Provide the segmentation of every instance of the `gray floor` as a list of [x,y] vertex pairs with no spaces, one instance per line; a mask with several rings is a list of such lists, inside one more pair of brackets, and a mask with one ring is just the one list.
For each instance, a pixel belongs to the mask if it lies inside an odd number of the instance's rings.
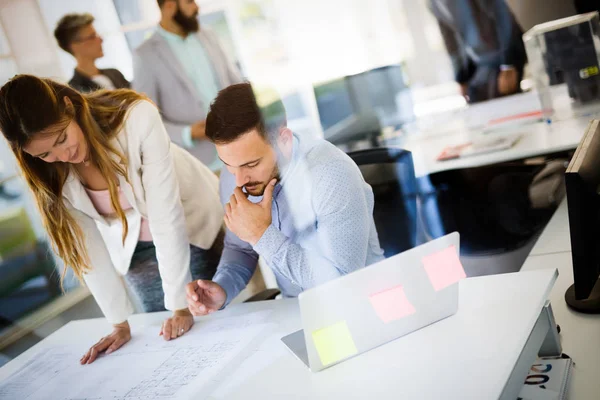
[[518,272],[521,268],[539,236],[536,235],[532,240],[517,250],[497,255],[476,257],[471,257],[461,256],[460,258],[467,276],[472,277],[499,274],[505,273]]
[[[83,301],[42,325],[32,333],[30,333],[11,345],[3,349],[0,355],[0,366],[9,361],[34,345],[65,325],[69,322],[74,320],[94,318],[98,318],[104,316],[91,295]],[[98,338],[90,338],[90,344],[97,342]]]

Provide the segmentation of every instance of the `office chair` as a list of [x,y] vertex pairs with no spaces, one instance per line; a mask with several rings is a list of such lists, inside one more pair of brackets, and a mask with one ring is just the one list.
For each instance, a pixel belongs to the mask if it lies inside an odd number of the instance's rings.
[[410,249],[423,241],[418,231],[418,184],[415,175],[412,154],[408,151],[398,148],[389,147],[363,150],[347,153],[359,167],[366,182],[370,184],[373,190],[375,201],[373,216],[378,234],[380,243],[386,258]]
[[[1,213],[0,214],[0,301],[4,305],[12,301],[19,301],[18,312],[29,311],[42,305],[39,301],[45,301],[46,297],[53,298],[61,295],[60,278],[53,260],[49,244],[42,240],[37,239],[34,231],[25,209],[18,207]],[[4,308],[0,313],[0,327],[7,327],[7,322],[15,318],[15,310]],[[22,285],[37,277],[43,277],[45,281],[45,287],[41,288],[35,287],[24,289]]]
[[445,232],[458,231],[461,235],[461,256],[492,256],[508,253],[521,248],[532,240],[541,230],[549,220],[555,207],[536,209],[532,208],[528,194],[532,180],[543,166],[525,165],[519,162],[476,168],[439,173],[432,177],[433,186],[437,188],[445,187],[445,190],[438,190],[438,204]]
[[6,191],[6,183],[16,178],[16,174],[12,176],[7,177],[3,178],[0,178],[0,200],[6,200],[11,201],[17,199],[19,196],[19,194],[13,193]]

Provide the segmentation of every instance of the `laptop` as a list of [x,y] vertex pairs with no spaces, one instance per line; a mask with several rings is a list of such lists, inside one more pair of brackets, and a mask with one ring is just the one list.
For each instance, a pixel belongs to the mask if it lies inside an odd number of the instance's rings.
[[459,253],[459,234],[455,232],[367,267],[303,292],[298,296],[303,329],[286,336],[281,339],[291,352],[313,372],[317,372],[455,314],[458,308],[458,281],[466,276],[458,258]]

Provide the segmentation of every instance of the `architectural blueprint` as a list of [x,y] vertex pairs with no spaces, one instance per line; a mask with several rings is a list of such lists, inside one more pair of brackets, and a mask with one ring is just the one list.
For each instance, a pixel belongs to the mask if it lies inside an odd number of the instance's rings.
[[184,336],[168,342],[157,336],[155,326],[134,334],[131,341],[113,354],[99,357],[94,363],[83,366],[79,364],[80,353],[67,346],[50,347],[40,352],[19,370],[0,384],[0,399],[45,400],[162,400],[200,398],[204,396],[219,373],[236,367],[232,361],[242,355],[252,342],[261,338],[261,333],[272,326],[264,323],[269,311],[226,318],[202,321]]

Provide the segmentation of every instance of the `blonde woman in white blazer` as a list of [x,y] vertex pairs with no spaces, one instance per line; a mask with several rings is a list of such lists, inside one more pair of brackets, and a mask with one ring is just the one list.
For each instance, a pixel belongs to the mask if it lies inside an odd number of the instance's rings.
[[222,210],[218,196],[218,185],[216,176],[189,153],[170,143],[156,107],[143,96],[127,89],[82,94],[62,84],[28,75],[18,75],[0,88],[0,129],[11,147],[39,208],[46,229],[56,252],[80,279],[84,280],[114,330],[91,347],[81,360],[82,364],[93,362],[100,352],[111,353],[130,340],[131,334],[127,320],[134,310],[130,297],[146,312],[169,309],[174,315],[163,323],[160,332],[167,341],[182,335],[193,326],[193,319],[187,308],[185,285],[193,279],[210,279],[216,270],[222,247]]

